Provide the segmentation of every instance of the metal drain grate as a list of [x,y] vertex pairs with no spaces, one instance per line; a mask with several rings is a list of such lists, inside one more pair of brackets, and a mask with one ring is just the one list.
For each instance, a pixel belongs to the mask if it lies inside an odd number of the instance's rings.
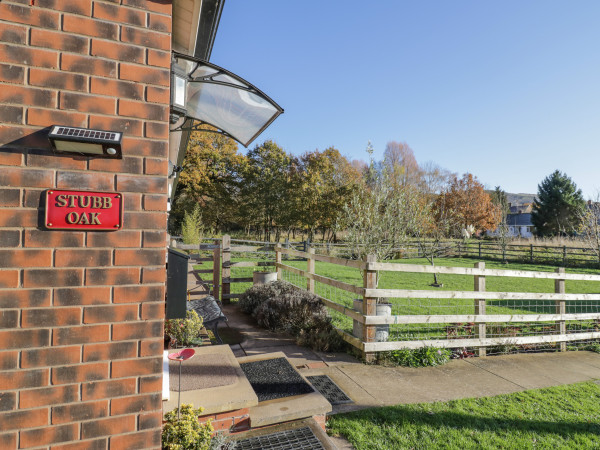
[[315,375],[306,377],[316,390],[324,396],[332,405],[337,404],[352,403],[352,401],[327,375]]
[[279,432],[267,435],[235,441],[235,445],[236,450],[325,450],[321,443],[309,427]]

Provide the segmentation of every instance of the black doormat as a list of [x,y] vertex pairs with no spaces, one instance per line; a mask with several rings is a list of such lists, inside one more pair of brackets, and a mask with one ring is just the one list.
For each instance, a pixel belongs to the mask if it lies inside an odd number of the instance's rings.
[[276,358],[266,360],[244,363],[240,364],[242,370],[246,376],[257,396],[259,402],[314,392],[313,388],[309,385],[291,365],[286,358]]
[[304,427],[298,429],[274,433],[272,434],[235,441],[235,449],[240,450],[325,450],[321,443],[309,427]]
[[316,390],[328,400],[332,405],[339,404],[352,403],[352,400],[335,384],[331,378],[326,375],[315,375],[306,377]]

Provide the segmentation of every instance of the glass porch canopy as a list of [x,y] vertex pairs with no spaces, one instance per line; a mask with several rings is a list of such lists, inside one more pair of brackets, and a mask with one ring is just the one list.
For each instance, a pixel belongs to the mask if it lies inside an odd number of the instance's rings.
[[220,67],[197,58],[175,52],[173,52],[171,107],[175,114],[182,115],[201,124],[191,127],[202,131],[201,125],[206,124],[219,129],[222,133],[231,137],[246,147],[282,113],[283,109],[261,91],[240,77]]

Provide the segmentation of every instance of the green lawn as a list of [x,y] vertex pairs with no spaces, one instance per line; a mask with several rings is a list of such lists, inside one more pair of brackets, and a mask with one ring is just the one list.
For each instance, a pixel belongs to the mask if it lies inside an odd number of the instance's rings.
[[328,423],[328,433],[336,436],[343,435],[357,450],[366,449],[463,449],[467,448],[496,449],[600,449],[600,386],[593,382],[575,384],[484,398],[377,408],[332,416]]

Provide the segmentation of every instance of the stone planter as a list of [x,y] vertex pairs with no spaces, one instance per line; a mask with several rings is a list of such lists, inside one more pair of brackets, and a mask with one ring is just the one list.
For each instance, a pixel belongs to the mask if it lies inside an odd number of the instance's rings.
[[259,272],[255,271],[254,273],[253,271],[253,285],[257,285],[264,284],[277,280],[277,273],[275,272]]
[[[389,337],[389,324],[384,324],[382,325],[376,325],[376,329],[375,338],[376,342],[386,342]],[[376,304],[376,316],[391,316],[392,304]],[[353,323],[353,335],[362,340],[363,324],[354,320]],[[362,299],[355,299],[353,302],[353,309],[362,314]]]

